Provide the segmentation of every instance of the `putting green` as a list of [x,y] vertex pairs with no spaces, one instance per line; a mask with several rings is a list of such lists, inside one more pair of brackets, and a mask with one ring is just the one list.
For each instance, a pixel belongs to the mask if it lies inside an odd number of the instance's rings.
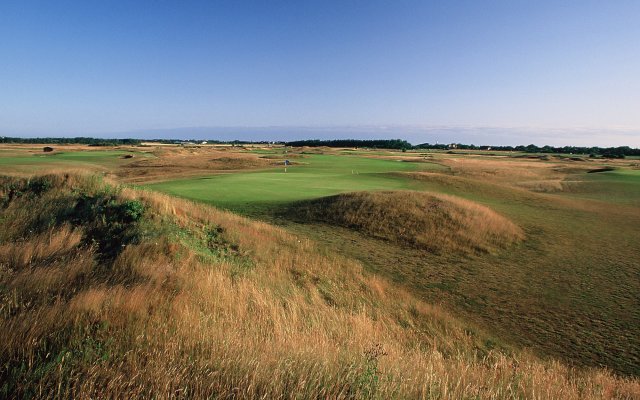
[[207,177],[176,180],[147,185],[151,189],[194,200],[206,202],[224,208],[247,213],[260,210],[271,206],[299,200],[319,197],[351,191],[398,189],[417,189],[421,183],[389,174],[391,172],[421,170],[433,170],[443,168],[439,164],[429,163],[418,163],[349,156],[323,155],[309,155],[291,160],[298,164],[288,166],[286,173],[284,166],[269,170],[223,174]]

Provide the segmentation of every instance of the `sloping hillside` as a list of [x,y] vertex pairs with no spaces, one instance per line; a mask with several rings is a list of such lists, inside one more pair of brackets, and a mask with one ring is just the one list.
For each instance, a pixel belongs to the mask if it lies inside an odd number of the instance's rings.
[[289,211],[299,218],[331,223],[355,229],[372,236],[414,246],[438,253],[448,251],[467,253],[477,253],[488,252],[506,247],[525,238],[523,231],[512,222],[485,206],[457,197],[433,193],[409,191],[381,191],[379,192],[356,192],[336,195],[299,203]]
[[196,397],[255,398],[423,398],[630,398],[640,396],[639,382],[617,378],[602,370],[573,370],[556,362],[543,362],[518,351],[508,354],[484,349],[487,338],[460,323],[440,309],[418,301],[377,277],[365,275],[358,263],[319,251],[314,244],[266,224],[258,223],[204,206],[151,193],[114,186],[92,176],[50,175],[24,179],[4,177],[0,181],[0,383],[1,397],[68,398]]

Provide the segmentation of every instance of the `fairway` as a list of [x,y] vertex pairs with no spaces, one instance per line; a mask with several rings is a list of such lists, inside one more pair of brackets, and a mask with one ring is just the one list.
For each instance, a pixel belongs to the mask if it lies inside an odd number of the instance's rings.
[[569,195],[581,198],[592,199],[608,202],[623,204],[640,205],[640,170],[622,169],[624,170],[615,170],[596,173],[585,174],[581,185],[573,189]]
[[135,157],[149,157],[149,154],[137,151],[117,150],[77,150],[57,151],[53,153],[47,153],[37,152],[33,149],[18,149],[13,151],[0,150],[0,167],[4,172],[29,173],[53,169],[64,168],[73,168],[82,167],[94,170],[105,170],[114,168],[127,162],[123,157],[126,155],[132,155]]
[[78,151],[62,152],[47,154],[46,153],[38,154],[26,153],[18,155],[12,155],[0,157],[0,164],[6,165],[15,164],[22,164],[27,165],[35,163],[70,162],[108,163],[131,152],[114,150],[110,151],[106,150],[104,151]]
[[238,212],[250,213],[275,205],[294,201],[319,197],[350,191],[402,189],[415,189],[420,185],[414,180],[389,175],[388,173],[401,171],[436,170],[441,168],[440,164],[428,163],[417,163],[371,158],[324,155],[305,155],[304,158],[295,159],[296,165],[288,166],[285,174],[284,165],[271,170],[213,175],[213,176],[170,181],[147,185],[146,187],[182,197],[205,202]]

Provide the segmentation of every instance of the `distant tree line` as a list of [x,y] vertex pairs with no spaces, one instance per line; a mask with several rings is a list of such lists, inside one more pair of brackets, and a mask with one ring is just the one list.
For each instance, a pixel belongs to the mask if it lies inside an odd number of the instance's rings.
[[289,146],[298,147],[306,146],[311,147],[318,147],[322,146],[331,147],[352,147],[357,148],[359,147],[366,148],[391,149],[406,150],[414,148],[409,142],[399,139],[375,140],[338,139],[336,140],[305,140],[286,142],[285,144]]
[[138,139],[107,139],[86,137],[64,138],[26,138],[4,137],[0,137],[0,143],[38,144],[46,143],[47,144],[83,144],[93,146],[105,146],[128,145],[138,145],[142,142]]
[[414,146],[404,140],[399,139],[381,140],[359,140],[355,139],[321,140],[316,139],[314,140],[305,140],[286,142],[285,144],[289,146],[298,147],[306,146],[311,147],[318,147],[322,146],[331,147],[376,148],[395,149],[403,150],[416,149],[453,150],[451,149],[470,150],[483,150],[512,151],[528,153],[584,154],[595,157],[622,158],[626,156],[640,156],[640,149],[627,146],[613,147],[604,148],[600,147],[591,147],[565,146],[561,147],[528,145],[510,146],[479,146],[471,144],[470,145],[458,143],[454,144],[433,144],[427,143],[419,144]]
[[538,146],[531,144],[526,146],[522,145],[516,146],[481,146],[461,144],[432,144],[426,143],[413,146],[414,149],[443,149],[480,150],[513,151],[529,153],[544,153],[567,154],[574,154],[589,155],[593,157],[622,158],[626,156],[640,156],[640,149],[627,146],[611,147],[604,148],[600,147],[589,147],[569,146],[557,147],[545,145],[546,146]]

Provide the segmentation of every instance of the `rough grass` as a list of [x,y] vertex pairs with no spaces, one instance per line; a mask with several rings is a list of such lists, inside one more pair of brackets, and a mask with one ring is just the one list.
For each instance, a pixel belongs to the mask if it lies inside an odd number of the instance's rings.
[[468,254],[489,252],[506,247],[525,238],[523,231],[512,222],[485,206],[457,197],[433,193],[409,191],[382,191],[378,192],[357,192],[337,195],[300,203],[289,210],[299,219],[326,222],[355,229],[375,237],[412,245],[435,253],[456,252]]
[[234,170],[241,170],[267,168],[273,166],[270,160],[263,159],[254,154],[243,152],[231,151],[227,148],[201,147],[188,147],[184,148],[174,147],[158,147],[153,150],[154,158],[143,158],[124,164],[116,170],[117,177],[122,181],[139,183],[181,178],[191,176],[200,176],[218,172],[226,172]]
[[332,249],[363,261],[367,268],[404,285],[420,298],[447,304],[466,320],[472,320],[491,330],[499,339],[530,348],[538,354],[562,359],[579,365],[606,366],[622,374],[637,376],[640,371],[640,315],[638,305],[639,280],[631,278],[638,273],[637,257],[640,216],[638,210],[637,171],[621,169],[616,171],[588,175],[585,170],[568,175],[563,184],[569,183],[563,191],[551,194],[531,192],[519,186],[517,179],[507,179],[505,183],[459,175],[424,173],[403,174],[424,183],[427,190],[447,193],[477,201],[507,216],[525,230],[527,240],[520,245],[494,255],[477,258],[471,262],[463,257],[426,255],[422,252],[395,246],[348,232],[317,224],[306,227],[301,224],[290,224],[291,229],[325,243]]
[[[604,370],[576,370],[553,361],[540,361],[528,354],[489,351],[481,344],[485,341],[437,307],[424,304],[380,278],[364,275],[359,264],[318,250],[314,244],[266,224],[254,222],[204,206],[152,193],[119,188],[92,177],[52,175],[23,180],[4,178],[0,183],[0,217],[3,224],[0,246],[0,393],[4,397],[61,398],[442,398],[632,398],[640,396],[638,380],[617,378]],[[98,230],[113,233],[122,240],[121,246],[109,247],[91,232]]]

